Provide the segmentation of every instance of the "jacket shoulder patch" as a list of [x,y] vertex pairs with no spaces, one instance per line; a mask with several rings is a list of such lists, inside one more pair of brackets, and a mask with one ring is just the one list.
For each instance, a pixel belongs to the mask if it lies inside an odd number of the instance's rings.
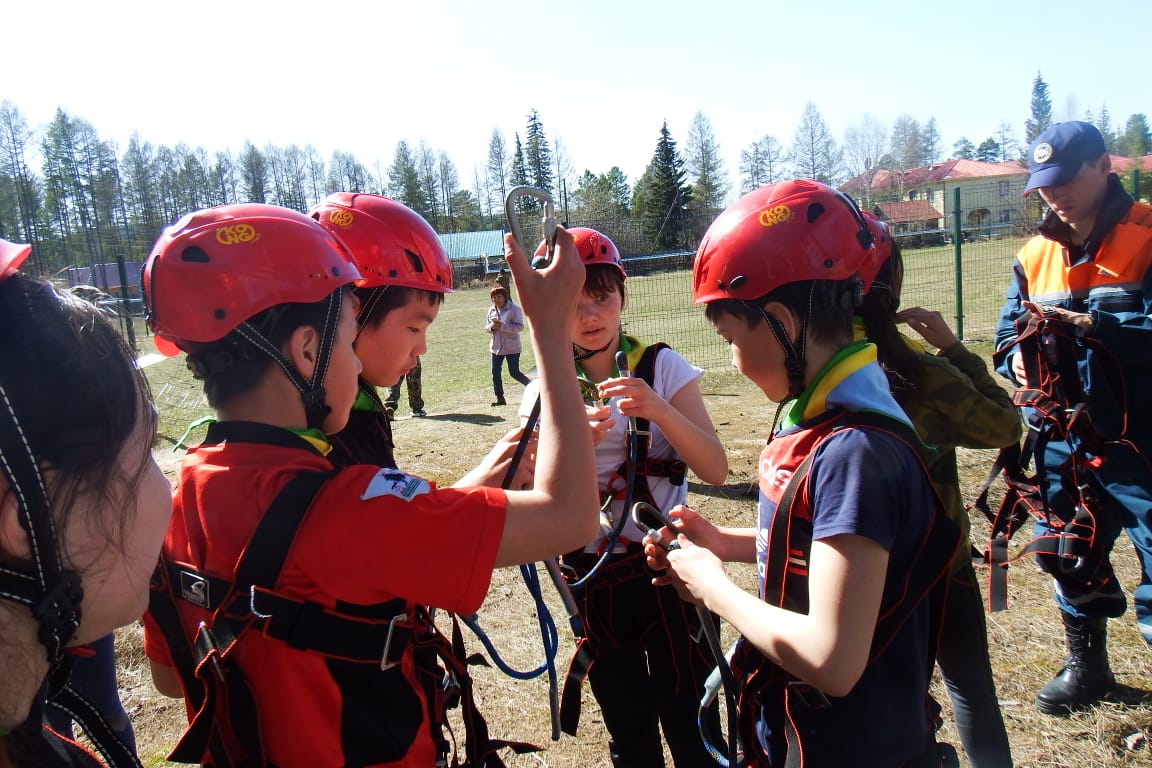
[[429,493],[431,489],[429,483],[421,478],[407,474],[396,469],[381,468],[370,480],[365,490],[361,495],[361,501],[387,495],[409,501],[419,495]]

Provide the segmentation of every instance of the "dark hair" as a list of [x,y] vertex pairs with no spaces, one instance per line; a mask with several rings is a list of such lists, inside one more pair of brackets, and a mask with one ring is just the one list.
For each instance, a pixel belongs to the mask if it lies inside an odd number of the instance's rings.
[[362,311],[367,302],[373,302],[367,317],[361,319],[361,326],[375,328],[381,324],[389,312],[408,304],[412,297],[417,297],[430,306],[438,306],[443,303],[444,294],[440,292],[401,286],[376,286],[356,288],[354,292],[361,303]]
[[[188,344],[187,366],[196,378],[204,381],[204,391],[209,404],[214,409],[219,409],[257,386],[271,366],[277,366],[277,362],[234,331],[220,340],[203,344]],[[328,315],[329,303],[327,298],[315,303],[287,303],[274,306],[251,317],[247,322],[254,327],[278,350],[299,327],[310,327],[321,333]],[[351,285],[336,289],[341,292],[351,290]]]
[[764,321],[762,307],[771,301],[782,304],[807,323],[807,332],[812,341],[844,345],[851,341],[854,298],[859,292],[859,280],[854,277],[843,281],[811,280],[785,284],[755,300],[723,299],[710,302],[705,307],[705,317],[714,325],[722,313],[741,319],[751,328]]
[[[82,571],[88,564],[71,562],[63,541],[73,519],[82,521],[92,534],[103,538],[98,544],[122,550],[134,506],[131,502],[149,466],[156,421],[146,382],[134,364],[133,355],[107,316],[94,305],[41,280],[17,273],[0,281],[0,377],[9,406],[34,461],[52,473],[44,478],[49,514],[54,525],[56,541],[51,544],[65,569]],[[0,765],[42,765],[46,763],[38,720],[28,721],[0,739]],[[36,620],[24,606],[5,599],[0,607],[0,654],[15,661],[21,655],[9,653],[22,638],[37,638]],[[28,559],[0,549],[0,564],[22,571],[29,569]],[[139,451],[139,463],[125,474],[122,458],[128,449]],[[6,483],[5,502],[16,491]],[[30,514],[44,514],[33,504]],[[9,691],[0,689],[0,696],[9,697]]]
[[589,294],[602,292],[607,293],[618,292],[621,296],[621,310],[626,304],[626,295],[624,283],[619,271],[615,266],[604,264],[592,264],[586,266],[586,275],[583,292]]
[[897,327],[896,312],[899,306],[904,271],[901,251],[893,241],[891,255],[880,267],[869,292],[864,298],[857,312],[864,323],[865,332],[869,340],[876,344],[878,361],[886,371],[893,396],[902,404],[908,390],[917,388],[922,382],[924,365],[918,353],[907,344]]
[[[133,493],[147,466],[149,449],[155,434],[155,417],[147,382],[134,365],[134,355],[103,310],[40,279],[16,274],[0,282],[0,351],[5,389],[32,451],[39,463],[54,469],[54,480],[49,489],[51,509],[58,520],[69,514],[78,495],[93,496],[105,505],[130,509],[120,496]],[[137,473],[125,483],[117,466],[123,451],[133,439],[143,418],[152,427]],[[117,531],[107,531],[111,540]]]

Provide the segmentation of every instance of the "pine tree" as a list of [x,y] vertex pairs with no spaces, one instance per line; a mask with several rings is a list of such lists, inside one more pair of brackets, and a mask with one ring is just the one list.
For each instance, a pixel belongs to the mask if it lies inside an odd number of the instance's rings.
[[982,162],[991,163],[998,162],[1001,154],[1001,146],[994,138],[989,137],[980,144],[975,153],[975,160]]
[[972,160],[976,158],[976,148],[968,138],[962,136],[953,146],[953,157],[961,159]]
[[[515,133],[515,149],[512,161],[512,186],[530,185],[529,174],[524,150],[518,133]],[[528,197],[519,197],[516,202],[516,213],[523,214],[538,209],[540,204],[535,199]]]
[[1052,125],[1052,106],[1048,86],[1038,70],[1038,72],[1033,84],[1031,103],[1031,118],[1026,121],[1025,144],[1030,146],[1033,141],[1045,130]]
[[693,207],[698,211],[716,210],[724,207],[729,188],[729,182],[711,124],[702,111],[697,111],[690,125],[685,153],[685,167],[694,180],[692,186]]
[[1142,113],[1135,113],[1128,118],[1125,132],[1118,142],[1119,154],[1132,158],[1138,158],[1152,153],[1152,136],[1146,116]]
[[893,124],[890,141],[893,170],[905,170],[921,167],[927,164],[923,157],[923,134],[920,124],[908,114],[901,114]]
[[553,180],[553,174],[552,153],[541,122],[536,110],[532,109],[528,117],[524,150],[524,157],[528,181],[531,185],[550,193],[554,191]]
[[397,144],[394,154],[393,162],[388,171],[388,194],[410,208],[416,211],[426,218],[428,213],[420,183],[420,178],[415,158],[406,140],[400,140]]
[[239,161],[241,182],[241,192],[244,198],[242,202],[263,203],[267,202],[267,167],[263,154],[251,142],[246,141],[242,150]]
[[932,165],[940,159],[942,153],[940,145],[941,140],[936,118],[931,116],[923,129],[920,138],[921,165]]
[[1103,105],[1098,119],[1096,125],[1102,135],[1106,148],[1109,153],[1116,153],[1118,140],[1115,132],[1112,126],[1109,112],[1106,105]]
[[692,192],[685,183],[686,173],[682,159],[665,121],[661,128],[660,135],[653,158],[642,180],[638,182],[634,207],[637,213],[644,218],[644,232],[656,249],[663,250],[687,247],[687,227]]

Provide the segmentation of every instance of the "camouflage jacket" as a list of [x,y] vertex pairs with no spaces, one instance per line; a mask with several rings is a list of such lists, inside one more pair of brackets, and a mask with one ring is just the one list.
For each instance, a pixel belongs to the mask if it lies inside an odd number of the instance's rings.
[[[1022,431],[1021,420],[1008,391],[993,378],[984,359],[967,349],[960,341],[936,354],[923,353],[924,368],[920,387],[897,392],[896,397],[914,425],[920,438],[931,451],[928,471],[943,500],[948,517],[958,524],[966,537],[970,531],[970,522],[962,498],[957,467],[956,448],[998,449],[1020,439]],[[964,564],[970,557],[970,549],[962,546],[957,554],[954,570]]]

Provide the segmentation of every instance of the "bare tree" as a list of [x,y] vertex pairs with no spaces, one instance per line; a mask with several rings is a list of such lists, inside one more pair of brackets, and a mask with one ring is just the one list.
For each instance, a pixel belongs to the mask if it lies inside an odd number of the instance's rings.
[[860,178],[864,189],[863,198],[863,207],[871,208],[870,194],[873,181],[880,168],[881,158],[889,152],[888,132],[885,126],[871,113],[866,113],[859,123],[850,123],[845,133],[844,156],[850,178]]

